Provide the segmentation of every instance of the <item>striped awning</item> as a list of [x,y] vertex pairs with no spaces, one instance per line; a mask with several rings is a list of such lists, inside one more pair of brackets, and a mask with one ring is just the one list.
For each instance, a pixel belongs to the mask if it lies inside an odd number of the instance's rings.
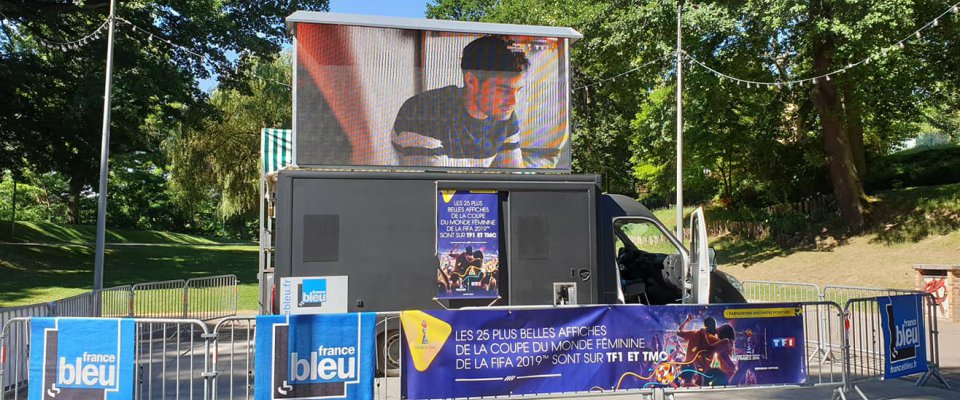
[[262,150],[263,174],[269,174],[275,172],[284,167],[293,163],[292,156],[292,130],[286,129],[280,129],[266,128],[262,130]]

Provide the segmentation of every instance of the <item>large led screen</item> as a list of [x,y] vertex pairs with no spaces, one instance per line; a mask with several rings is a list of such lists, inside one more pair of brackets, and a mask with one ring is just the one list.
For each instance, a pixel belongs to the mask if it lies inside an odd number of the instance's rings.
[[570,170],[570,146],[568,120],[566,54],[563,38],[474,34],[328,24],[298,23],[296,27],[296,48],[295,129],[297,165],[384,167],[393,169],[438,170],[453,169]]

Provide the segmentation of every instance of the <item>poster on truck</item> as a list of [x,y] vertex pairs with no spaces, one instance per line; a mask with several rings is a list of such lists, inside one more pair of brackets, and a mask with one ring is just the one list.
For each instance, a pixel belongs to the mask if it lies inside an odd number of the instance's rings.
[[737,304],[732,305],[660,306],[619,305],[540,309],[419,311],[404,311],[401,315],[404,336],[402,398],[450,398],[591,393],[657,388],[775,385],[797,385],[806,382],[803,308],[795,304]]
[[499,297],[498,278],[500,261],[499,256],[500,229],[498,195],[497,191],[477,191],[439,190],[437,201],[438,206],[437,231],[437,255],[439,263],[437,274],[438,299],[489,298],[494,299]]

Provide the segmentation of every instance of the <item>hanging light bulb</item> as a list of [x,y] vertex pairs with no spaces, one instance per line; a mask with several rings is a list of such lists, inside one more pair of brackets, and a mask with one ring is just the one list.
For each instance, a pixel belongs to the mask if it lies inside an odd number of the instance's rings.
[[956,14],[960,13],[960,7],[959,9],[957,5],[955,5],[951,7],[951,12],[956,15]]
[[934,19],[932,25],[932,26],[937,27],[939,24],[938,19]]
[[917,39],[921,39],[921,34],[919,30],[915,32],[915,35]]
[[898,42],[899,49],[900,47],[901,49],[905,48],[905,46],[903,42],[901,41],[902,42]]
[[826,81],[830,81],[831,80],[830,75],[826,75],[826,77],[825,75]]

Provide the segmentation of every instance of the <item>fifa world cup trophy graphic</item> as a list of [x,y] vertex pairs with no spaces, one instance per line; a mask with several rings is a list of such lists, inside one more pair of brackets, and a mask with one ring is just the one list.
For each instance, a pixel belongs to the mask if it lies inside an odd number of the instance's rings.
[[427,328],[428,326],[426,321],[422,320],[421,324],[422,328],[422,335],[423,333],[422,340],[422,344],[424,344],[424,345],[429,343],[427,336]]

